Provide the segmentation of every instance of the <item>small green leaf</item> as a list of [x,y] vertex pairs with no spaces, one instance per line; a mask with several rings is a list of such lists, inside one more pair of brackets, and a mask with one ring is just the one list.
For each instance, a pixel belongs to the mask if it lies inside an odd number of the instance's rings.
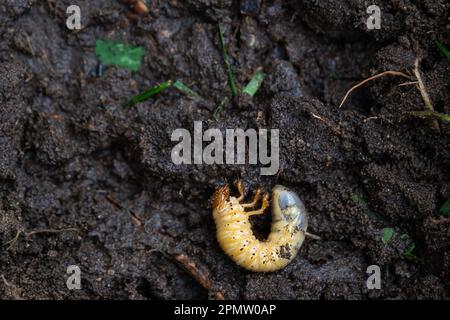
[[262,84],[263,80],[264,80],[265,76],[264,72],[260,71],[259,71],[255,73],[250,81],[247,85],[243,90],[242,92],[247,94],[253,97],[259,89]]
[[445,45],[440,42],[436,42],[437,45],[440,50],[447,59],[448,60],[450,61],[450,52],[445,46]]
[[368,206],[367,202],[363,197],[363,196],[357,193],[351,193],[350,196],[351,200],[355,203],[360,205],[366,209],[368,209]]
[[386,228],[382,229],[382,242],[386,244],[391,240],[394,234],[394,229],[392,228]]
[[450,213],[450,198],[440,209],[440,213],[443,215],[449,215]]
[[414,249],[415,251],[416,245],[412,240],[409,235],[405,233],[400,236],[400,240],[404,241],[405,242],[410,243],[409,247],[403,252],[403,256],[404,256],[411,259],[417,259],[417,256],[413,254]]
[[95,52],[98,58],[103,64],[108,65],[115,65],[121,67],[126,68],[133,71],[138,71],[140,68],[141,60],[144,53],[144,47],[137,47],[118,42],[116,42],[109,40],[100,40],[99,38],[96,42]]

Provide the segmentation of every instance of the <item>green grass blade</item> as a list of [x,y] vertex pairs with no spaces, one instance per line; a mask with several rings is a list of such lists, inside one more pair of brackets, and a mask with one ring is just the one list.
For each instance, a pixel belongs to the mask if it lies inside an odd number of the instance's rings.
[[216,121],[218,121],[218,115],[222,112],[225,105],[228,101],[228,97],[224,97],[221,102],[218,106],[214,112],[213,116]]
[[180,91],[188,96],[190,96],[196,98],[197,100],[204,101],[205,99],[197,93],[191,89],[180,80],[176,80],[173,86]]
[[228,56],[227,50],[225,46],[224,36],[223,31],[220,25],[219,26],[219,31],[220,41],[223,57],[226,67],[228,82],[230,86],[232,93],[233,97],[238,95],[238,90],[235,82],[234,79],[231,67]]
[[137,47],[118,42],[116,42],[109,40],[102,40],[98,39],[96,43],[95,51],[96,55],[101,62],[106,65],[113,65],[121,67],[126,68],[133,71],[138,71],[140,68],[142,56],[144,55],[144,47]]
[[259,71],[255,73],[250,81],[247,85],[243,90],[243,93],[245,93],[251,96],[252,97],[254,96],[261,86],[264,80],[265,76],[264,72],[260,71]]
[[417,259],[417,256],[413,254],[413,250],[414,251],[416,247],[415,243],[412,243],[403,254],[406,257],[414,259]]
[[411,115],[425,119],[433,118],[441,121],[444,122],[450,123],[450,115],[448,115],[432,111],[417,111],[415,112],[410,112]]
[[440,42],[436,42],[437,45],[440,50],[447,59],[448,60],[450,61],[450,51],[446,48],[444,44]]
[[443,215],[449,215],[450,213],[450,198],[440,209],[440,213]]
[[139,94],[135,96],[126,103],[126,106],[130,106],[129,107],[133,106],[138,103],[141,102],[148,100],[150,98],[172,86],[172,80],[169,80],[150,88]]

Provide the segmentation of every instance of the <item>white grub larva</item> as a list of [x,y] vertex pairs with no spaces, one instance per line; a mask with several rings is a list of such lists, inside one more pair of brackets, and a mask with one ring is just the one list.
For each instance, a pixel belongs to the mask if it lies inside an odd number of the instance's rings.
[[[228,185],[218,188],[212,198],[213,217],[216,225],[218,242],[226,254],[237,264],[251,271],[258,272],[272,272],[285,267],[295,257],[305,238],[307,226],[307,214],[304,204],[295,193],[280,185],[275,186],[272,191],[272,222],[271,231],[267,239],[263,241],[257,240],[252,231],[249,216],[263,214],[269,203],[267,194],[262,196],[260,190],[256,191],[253,201],[247,204],[240,203],[244,200],[244,189],[241,181],[237,181],[236,185],[240,194],[238,198],[231,196]],[[262,197],[261,209],[251,210],[259,201]]]

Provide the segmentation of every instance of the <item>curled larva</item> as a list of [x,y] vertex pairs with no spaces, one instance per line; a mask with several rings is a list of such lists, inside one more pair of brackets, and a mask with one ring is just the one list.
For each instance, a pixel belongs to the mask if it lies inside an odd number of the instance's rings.
[[[217,189],[212,198],[213,217],[216,225],[218,243],[227,255],[238,265],[255,272],[269,272],[278,270],[286,266],[296,255],[304,240],[307,227],[307,214],[304,204],[295,193],[280,185],[275,186],[272,191],[271,201],[272,205],[272,219],[271,232],[266,240],[260,241],[254,236],[249,219],[250,216],[262,214],[269,204],[267,195],[261,196],[261,190],[257,190],[251,203],[243,204],[244,190],[242,183],[238,181],[236,185],[240,194],[238,198],[230,195],[230,188],[226,185]],[[259,201],[262,196],[262,202],[261,209],[251,210]]]

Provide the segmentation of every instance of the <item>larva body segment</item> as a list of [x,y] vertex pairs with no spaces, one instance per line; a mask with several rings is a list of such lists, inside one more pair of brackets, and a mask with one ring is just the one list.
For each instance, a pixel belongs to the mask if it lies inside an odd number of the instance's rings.
[[224,252],[237,264],[251,271],[258,272],[269,272],[278,270],[286,266],[296,255],[304,240],[307,227],[307,217],[306,210],[302,202],[295,193],[279,185],[275,186],[272,191],[272,222],[271,231],[267,239],[263,241],[257,240],[252,231],[249,216],[263,213],[268,204],[268,196],[263,196],[262,206],[259,210],[249,211],[245,210],[255,206],[261,196],[258,189],[251,204],[240,204],[244,197],[244,192],[241,182],[237,182],[237,186],[241,194],[238,198],[230,195],[229,187],[225,186],[217,189],[213,197],[213,214],[217,231],[217,239]]

